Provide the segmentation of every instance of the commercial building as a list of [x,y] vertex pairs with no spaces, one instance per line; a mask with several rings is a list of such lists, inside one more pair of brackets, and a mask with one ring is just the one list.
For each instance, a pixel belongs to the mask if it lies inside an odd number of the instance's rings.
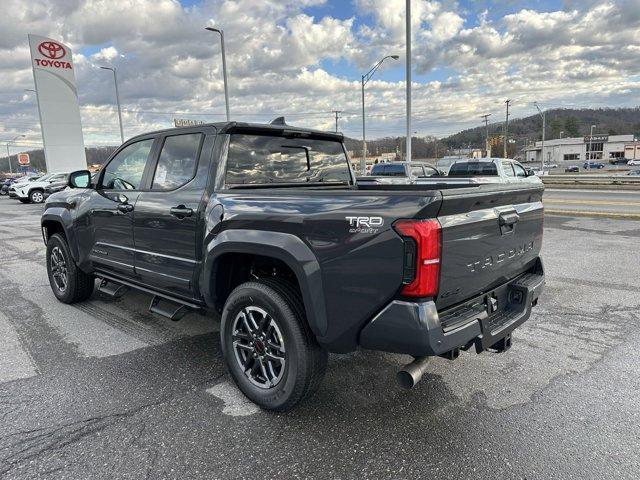
[[542,149],[542,142],[538,141],[533,145],[524,148],[524,161],[539,163],[544,159],[545,163],[558,163],[562,161],[583,162],[589,158],[594,161],[607,161],[625,157],[625,149],[635,151],[635,147],[638,143],[633,135],[598,135],[544,140],[544,153]]

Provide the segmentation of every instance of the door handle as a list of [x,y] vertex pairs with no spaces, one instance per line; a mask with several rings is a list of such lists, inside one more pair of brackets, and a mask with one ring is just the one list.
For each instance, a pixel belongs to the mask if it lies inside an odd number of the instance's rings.
[[511,226],[518,222],[519,220],[519,215],[515,212],[511,212],[509,213],[504,213],[500,214],[499,219],[499,225],[502,226]]
[[121,212],[126,213],[131,212],[134,210],[134,206],[130,204],[126,203],[120,203],[122,204],[118,204],[117,209]]
[[174,207],[170,209],[170,214],[180,219],[192,216],[193,212],[193,209],[189,208],[187,208],[183,205],[179,205],[181,206]]

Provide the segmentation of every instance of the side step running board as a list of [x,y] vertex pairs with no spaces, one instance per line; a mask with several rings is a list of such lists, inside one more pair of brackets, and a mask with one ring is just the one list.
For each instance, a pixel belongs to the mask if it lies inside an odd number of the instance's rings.
[[104,279],[102,279],[98,288],[98,291],[110,297],[115,298],[119,298],[123,296],[130,288],[126,285]]
[[179,321],[185,314],[189,312],[189,307],[186,305],[174,302],[154,294],[149,307],[149,311],[163,316],[173,321]]

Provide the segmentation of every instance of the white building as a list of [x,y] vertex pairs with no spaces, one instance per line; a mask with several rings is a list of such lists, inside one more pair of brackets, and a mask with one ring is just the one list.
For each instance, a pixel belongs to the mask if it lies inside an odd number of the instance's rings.
[[543,153],[542,148],[542,142],[538,141],[534,144],[524,148],[524,161],[540,163],[544,157],[545,163],[558,163],[562,161],[581,162],[586,161],[590,152],[589,158],[593,161],[608,161],[613,159],[625,157],[625,148],[635,145],[636,140],[634,135],[599,135],[545,140]]

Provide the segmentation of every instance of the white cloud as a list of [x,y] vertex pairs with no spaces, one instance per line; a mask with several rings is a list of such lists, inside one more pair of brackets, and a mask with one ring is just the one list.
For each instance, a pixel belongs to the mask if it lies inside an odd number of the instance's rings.
[[[327,64],[349,65],[359,73],[386,54],[399,53],[403,62],[405,17],[403,0],[354,0],[357,18],[313,17],[305,8],[324,4],[326,0],[208,0],[187,9],[174,0],[3,0],[5,14],[0,20],[0,70],[3,79],[0,135],[26,131],[34,142],[40,139],[33,99],[22,90],[33,87],[26,33],[38,33],[60,39],[73,47],[87,143],[114,142],[118,137],[111,76],[96,67],[106,63],[117,66],[127,135],[170,124],[174,112],[212,113],[198,118],[220,120],[224,111],[218,36],[204,30],[204,25],[215,25],[225,29],[233,115],[242,120],[268,120],[280,113],[289,113],[294,123],[331,129],[334,109],[343,110],[342,126],[349,135],[360,135],[360,91],[358,74],[347,76],[331,72]],[[479,122],[478,115],[487,111],[502,115],[502,101],[508,96],[514,100],[514,115],[531,113],[532,100],[554,104],[596,102],[632,105],[639,90],[636,78],[640,65],[640,11],[635,0],[572,2],[570,8],[545,13],[526,7],[492,21],[486,11],[474,19],[455,2],[413,0],[414,64],[420,80],[414,87],[415,122],[420,133],[449,133]],[[385,82],[374,79],[367,86],[368,121],[372,137],[403,132],[404,81]],[[433,72],[447,72],[447,77],[427,77]]]

